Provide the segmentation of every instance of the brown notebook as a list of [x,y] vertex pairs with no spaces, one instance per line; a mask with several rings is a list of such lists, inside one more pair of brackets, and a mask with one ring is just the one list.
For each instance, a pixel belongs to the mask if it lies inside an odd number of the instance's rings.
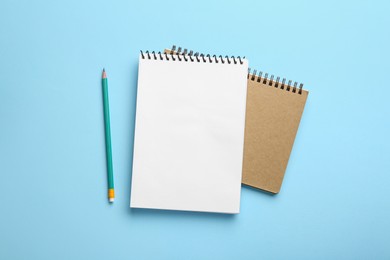
[[[280,191],[286,169],[295,138],[306,101],[308,95],[308,91],[302,89],[303,85],[296,82],[292,84],[291,80],[287,82],[279,77],[275,79],[272,74],[269,78],[267,73],[263,74],[254,70],[252,74],[249,69],[248,75],[245,134],[242,183],[247,185],[273,193],[277,193]],[[164,53],[176,53],[196,56],[205,59],[213,59],[217,56],[206,55],[190,52],[174,46],[170,49],[166,49]]]

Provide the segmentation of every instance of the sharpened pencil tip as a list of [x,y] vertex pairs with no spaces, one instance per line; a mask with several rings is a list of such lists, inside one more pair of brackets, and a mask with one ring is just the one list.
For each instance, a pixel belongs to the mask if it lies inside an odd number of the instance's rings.
[[107,78],[107,76],[104,68],[103,69],[102,76],[103,80],[105,78]]

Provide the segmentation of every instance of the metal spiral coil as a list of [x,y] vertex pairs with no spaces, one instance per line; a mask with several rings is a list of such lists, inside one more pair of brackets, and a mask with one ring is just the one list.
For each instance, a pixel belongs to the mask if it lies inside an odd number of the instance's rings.
[[213,55],[200,53],[196,52],[195,54],[192,50],[188,51],[187,49],[183,49],[179,46],[176,51],[176,45],[173,45],[169,53],[154,52],[145,51],[145,54],[141,49],[141,58],[143,59],[166,60],[192,62],[216,63],[229,64],[233,63],[236,64],[243,64],[245,57],[235,56],[228,57],[228,56],[223,57],[222,55],[216,56],[218,55]]
[[[176,45],[173,45],[169,53],[165,52],[164,53],[158,52],[157,54],[153,51],[151,54],[149,51],[145,51],[145,54],[141,49],[141,58],[143,59],[166,60],[192,62],[217,63],[221,62],[223,65],[224,63],[231,64],[243,64],[243,60],[245,57],[241,58],[240,56],[231,56],[229,59],[229,56],[215,55],[205,54],[197,52],[194,53],[192,50],[183,49],[179,46],[176,51]],[[294,82],[292,85],[292,80],[288,80],[288,83],[286,83],[286,78],[284,78],[280,81],[281,78],[278,76],[274,79],[275,76],[271,74],[268,79],[269,74],[264,72],[264,77],[262,71],[257,72],[255,69],[251,74],[251,68],[248,68],[248,73],[247,78],[250,80],[283,90],[285,90],[293,93],[302,94],[303,83]]]
[[268,73],[265,73],[263,77],[263,73],[261,70],[257,75],[257,70],[253,70],[252,74],[251,72],[251,68],[248,69],[248,74],[247,78],[250,80],[254,81],[271,86],[284,90],[289,91],[293,93],[302,94],[303,83],[299,83],[299,88],[298,86],[298,82],[294,82],[294,84],[292,84],[292,80],[289,80],[287,84],[286,85],[286,80],[284,77],[280,83],[280,76],[276,77],[276,80],[274,80],[274,75],[271,75],[269,79],[268,77]]

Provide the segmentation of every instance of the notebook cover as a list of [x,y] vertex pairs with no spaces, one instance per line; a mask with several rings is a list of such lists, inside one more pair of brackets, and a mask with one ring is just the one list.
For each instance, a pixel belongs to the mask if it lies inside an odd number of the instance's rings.
[[295,94],[292,86],[284,85],[282,90],[280,82],[276,88],[276,82],[271,80],[249,74],[248,79],[246,118],[244,150],[243,178],[241,183],[257,188],[274,193],[278,193],[280,191],[290,155],[304,108],[308,94],[307,90],[301,90],[295,89]]
[[[308,91],[287,84],[283,84],[270,79],[266,76],[262,77],[258,75],[248,74],[247,87],[247,99],[244,150],[242,183],[249,186],[273,193],[277,193],[280,191],[290,155],[303,111],[308,95]],[[174,46],[172,49],[165,49],[164,53],[171,53],[173,48],[173,53],[181,53],[181,47],[176,50]]]
[[210,61],[210,57],[203,57],[202,61],[191,60],[182,55],[163,55],[152,52],[141,52],[139,64],[135,131],[131,196],[130,206],[134,208],[146,208],[226,213],[233,214],[239,213],[242,174],[247,82],[248,61],[240,58],[229,60],[229,64],[222,59]]

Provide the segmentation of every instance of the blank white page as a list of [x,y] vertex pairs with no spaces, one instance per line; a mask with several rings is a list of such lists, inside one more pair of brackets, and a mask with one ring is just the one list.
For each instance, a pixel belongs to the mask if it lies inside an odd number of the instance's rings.
[[231,65],[227,62],[203,61],[198,62],[194,57],[193,63],[186,55],[188,62],[181,56],[181,62],[176,54],[174,62],[171,55],[155,58],[144,54],[144,59],[140,54],[139,61],[138,85],[133,163],[131,198],[130,206],[136,208],[145,208],[227,213],[239,213],[242,170],[247,81],[248,61],[244,58],[241,65],[238,59],[236,65],[231,58]]

